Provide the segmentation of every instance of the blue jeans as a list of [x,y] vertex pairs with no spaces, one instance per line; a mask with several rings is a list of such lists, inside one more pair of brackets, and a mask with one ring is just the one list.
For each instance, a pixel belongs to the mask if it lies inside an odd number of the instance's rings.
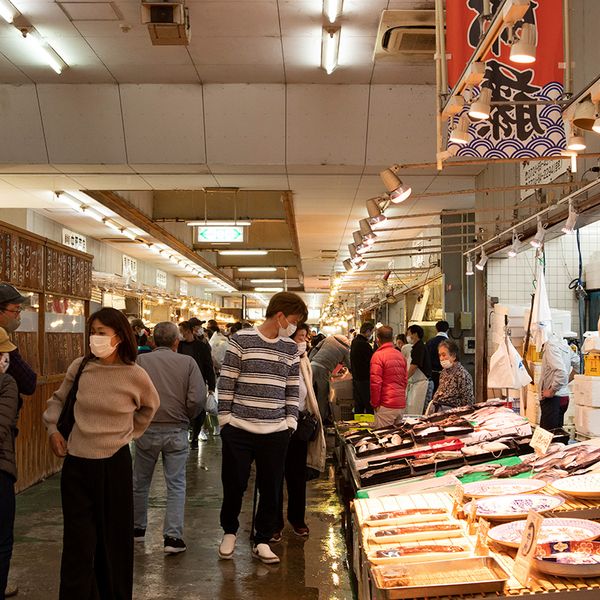
[[13,547],[13,536],[15,516],[15,505],[14,478],[4,471],[0,470],[0,599],[4,600],[9,570]]
[[142,437],[135,441],[135,456],[133,472],[134,520],[134,527],[145,530],[147,526],[147,515],[149,490],[158,456],[162,454],[163,468],[167,491],[167,503],[163,530],[164,536],[181,539],[183,534],[184,513],[186,492],[186,465],[189,449],[188,444],[187,429],[150,426]]

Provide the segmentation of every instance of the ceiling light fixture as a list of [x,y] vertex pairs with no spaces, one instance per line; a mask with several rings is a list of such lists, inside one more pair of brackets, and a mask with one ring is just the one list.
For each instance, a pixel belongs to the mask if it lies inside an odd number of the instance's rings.
[[465,275],[470,276],[474,275],[474,267],[473,260],[469,255],[466,260],[466,268]]
[[58,201],[79,212],[83,212],[83,204],[78,200],[66,192],[60,191],[55,193],[55,196]]
[[20,34],[27,44],[32,48],[34,53],[58,74],[61,74],[68,66],[58,54],[32,27],[28,29],[21,29]]
[[348,244],[348,246],[349,251],[350,255],[350,260],[356,264],[362,260],[361,256],[358,252],[356,248],[354,243],[352,243]]
[[354,231],[353,234],[354,245],[358,254],[362,254],[368,250],[368,245],[364,241],[360,231]]
[[95,210],[87,206],[85,206],[84,208],[83,206],[83,211],[84,215],[89,217],[93,219],[98,222],[102,223],[104,219],[103,215],[98,212]]
[[283,279],[278,278],[274,278],[270,279],[266,278],[263,279],[261,278],[257,279],[251,279],[250,282],[253,283],[265,284],[274,283],[283,283]]
[[458,122],[455,126],[450,132],[449,141],[461,145],[466,145],[471,141],[472,137],[469,131],[469,121],[468,116],[464,115],[459,118]]
[[13,23],[14,17],[17,12],[13,5],[5,0],[0,0],[0,17],[8,23]]
[[321,66],[329,76],[337,68],[338,64],[340,39],[341,35],[341,27],[324,27],[322,33]]
[[356,263],[355,268],[356,271],[361,271],[365,270],[367,266],[367,262],[365,260],[361,259],[360,262]]
[[521,247],[521,245],[518,234],[517,233],[513,231],[512,245],[508,251],[508,257],[512,258],[516,257]]
[[123,228],[121,231],[121,232],[123,235],[131,240],[136,240],[136,235],[134,232],[127,228]]
[[324,16],[328,19],[331,24],[335,23],[338,17],[341,16],[343,8],[343,0],[323,0],[323,12]]
[[355,264],[349,259],[347,259],[343,261],[343,265],[347,273],[348,272],[353,272],[355,269]]
[[384,224],[387,219],[383,212],[382,208],[380,206],[381,197],[375,197],[367,200],[366,204],[369,216],[368,220],[371,227],[375,229],[379,228]]
[[535,236],[530,240],[530,245],[535,248],[541,248],[544,242],[545,234],[546,233],[542,222],[539,218],[538,220],[537,229]]
[[412,191],[411,187],[403,184],[401,180],[397,175],[401,168],[399,165],[395,164],[390,167],[380,172],[380,176],[385,186],[391,201],[396,204],[401,203],[409,197]]
[[276,272],[278,268],[274,267],[240,267],[236,269],[239,272]]
[[568,136],[567,143],[567,150],[577,152],[585,150],[587,146],[586,147],[585,139],[581,130],[577,127],[573,126],[571,131]]
[[510,53],[510,61],[521,64],[530,64],[536,61],[537,30],[535,25],[531,23],[524,23],[521,28],[520,36],[518,40],[513,42]]
[[488,258],[485,252],[485,249],[482,248],[480,259],[475,266],[479,271],[483,271],[488,260]]
[[103,220],[105,226],[113,231],[120,233],[121,233],[121,227],[116,224],[108,219],[104,219],[104,222]]
[[263,256],[268,254],[268,250],[220,250],[218,255],[227,256]]
[[369,246],[373,245],[377,236],[374,232],[370,224],[368,219],[361,219],[359,222],[360,233],[365,243]]
[[284,291],[282,287],[255,287],[254,290],[256,292],[273,292],[275,293]]
[[252,225],[252,221],[248,220],[205,220],[203,221],[190,221],[186,222],[186,225],[192,227],[247,227]]
[[492,90],[488,87],[482,87],[480,93],[476,101],[472,103],[468,113],[471,118],[479,120],[485,120],[490,118],[491,106],[491,100]]
[[561,229],[563,233],[568,234],[573,234],[575,231],[575,227],[577,222],[578,214],[575,210],[572,202],[570,199],[569,204],[569,208],[568,217],[564,225]]

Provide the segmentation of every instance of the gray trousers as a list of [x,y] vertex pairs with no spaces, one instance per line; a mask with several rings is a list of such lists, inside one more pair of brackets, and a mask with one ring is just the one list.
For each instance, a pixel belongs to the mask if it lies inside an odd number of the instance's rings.
[[313,375],[313,386],[322,420],[324,421],[329,415],[330,409],[329,405],[330,389],[330,372],[325,368],[315,363],[311,364]]

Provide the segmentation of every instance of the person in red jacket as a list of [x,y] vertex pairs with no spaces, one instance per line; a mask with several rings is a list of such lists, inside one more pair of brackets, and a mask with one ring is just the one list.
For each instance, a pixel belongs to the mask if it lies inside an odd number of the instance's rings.
[[377,351],[373,354],[370,365],[370,383],[371,401],[375,414],[375,428],[385,427],[393,424],[398,416],[401,415],[406,403],[407,370],[406,361],[401,352],[398,352],[393,343],[393,329],[388,326],[380,326],[377,331],[377,336],[379,344]]

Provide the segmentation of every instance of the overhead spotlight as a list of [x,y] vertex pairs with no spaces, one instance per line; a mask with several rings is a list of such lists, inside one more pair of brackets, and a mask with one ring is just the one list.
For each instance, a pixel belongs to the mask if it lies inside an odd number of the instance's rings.
[[359,221],[360,233],[365,244],[369,246],[373,245],[377,236],[373,231],[370,224],[368,219],[362,219]]
[[468,130],[469,130],[469,120],[467,116],[464,115],[459,118],[458,122],[451,132],[450,131],[449,141],[460,145],[464,145],[468,144],[472,140],[471,135]]
[[595,111],[594,115],[595,119],[593,124],[592,126],[592,130],[596,133],[600,134],[600,101],[599,101],[595,103]]
[[485,75],[486,66],[485,62],[477,61],[472,63],[468,68],[466,80],[466,84],[469,86],[479,86],[483,80]]
[[352,243],[348,244],[348,246],[349,251],[350,255],[350,260],[355,264],[362,260],[362,258],[358,252],[356,247],[354,243]]
[[568,217],[565,224],[562,228],[562,232],[566,234],[573,234],[575,231],[575,227],[577,222],[578,214],[574,209],[572,201],[569,201],[569,210]]
[[519,39],[513,43],[510,53],[510,61],[523,64],[529,64],[535,62],[536,58],[537,33],[536,26],[530,23],[524,23],[521,28],[521,31]]
[[509,250],[508,251],[508,255],[511,259],[512,258],[516,257],[520,249],[521,245],[518,234],[515,233],[517,232],[513,232],[512,244]]
[[461,113],[463,109],[465,104],[465,98],[461,95],[455,95],[450,98],[445,108],[445,114],[449,116],[453,116]]
[[360,231],[353,231],[353,235],[354,245],[358,254],[362,254],[368,250],[368,245],[364,243],[363,238]]
[[567,143],[567,150],[576,152],[585,150],[587,146],[586,147],[585,139],[581,130],[575,126],[573,126],[571,131],[568,136]]
[[491,110],[491,100],[492,90],[488,87],[482,87],[478,99],[472,103],[468,113],[471,118],[481,120],[489,119]]
[[343,6],[343,0],[323,0],[323,12],[324,16],[328,19],[331,24],[335,23],[335,22],[342,12]]
[[371,227],[375,229],[380,228],[384,224],[387,219],[379,205],[380,200],[379,196],[368,200],[367,200],[366,204],[369,216],[369,223]]
[[396,204],[401,203],[409,197],[412,191],[411,187],[404,185],[401,180],[397,175],[400,170],[400,165],[395,164],[390,167],[380,172],[380,176],[385,186],[391,201]]
[[357,271],[362,271],[367,268],[367,263],[365,260],[361,259],[357,264],[356,262],[355,269]]
[[538,219],[537,231],[534,237],[530,241],[530,245],[535,248],[539,248],[543,246],[546,231],[541,220]]
[[483,271],[488,260],[488,258],[485,252],[485,249],[482,248],[481,254],[479,260],[475,266],[479,271]]
[[470,276],[474,275],[474,267],[473,260],[469,255],[466,260],[466,268],[465,275]]
[[339,49],[341,33],[341,27],[324,27],[322,33],[321,66],[329,76],[338,66]]

